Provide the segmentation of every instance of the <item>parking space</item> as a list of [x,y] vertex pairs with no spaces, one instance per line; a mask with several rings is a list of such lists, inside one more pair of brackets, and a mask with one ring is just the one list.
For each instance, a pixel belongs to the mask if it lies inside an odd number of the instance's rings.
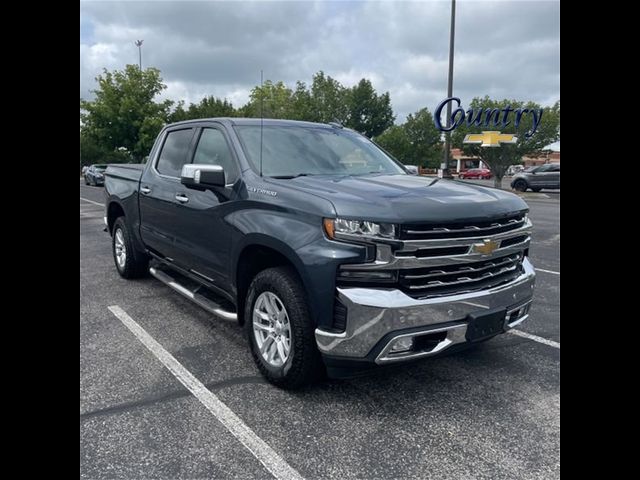
[[[110,237],[103,230],[103,188],[80,186],[80,327],[81,399],[80,404],[81,474],[82,478],[199,478],[375,478],[559,478],[560,321],[559,314],[559,196],[529,201],[534,228],[531,254],[534,265],[547,271],[538,273],[536,295],[529,320],[517,329],[558,344],[554,345],[515,335],[502,335],[470,350],[346,381],[326,381],[299,392],[284,392],[264,382],[253,364],[242,330],[235,323],[217,319],[152,278],[126,282],[117,275],[110,252]],[[150,351],[108,307],[116,304],[241,422],[231,427],[185,386],[184,380],[163,365],[157,353]],[[248,431],[256,436],[248,439],[237,432]]]

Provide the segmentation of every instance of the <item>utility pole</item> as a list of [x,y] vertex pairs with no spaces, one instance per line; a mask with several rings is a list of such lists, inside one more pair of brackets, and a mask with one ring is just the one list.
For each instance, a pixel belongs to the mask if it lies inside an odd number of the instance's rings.
[[135,43],[139,50],[139,66],[140,72],[142,69],[142,64],[141,51],[141,47],[143,43],[143,40],[136,40]]
[[[450,41],[449,56],[448,87],[447,94],[447,98],[452,97],[453,72],[454,50],[455,22],[455,0],[452,0],[451,7]],[[453,178],[449,170],[450,154],[450,136],[451,132],[447,131],[445,134],[445,146],[444,159],[443,178]],[[446,123],[448,129],[450,127],[451,117],[451,102],[447,102],[447,116]]]

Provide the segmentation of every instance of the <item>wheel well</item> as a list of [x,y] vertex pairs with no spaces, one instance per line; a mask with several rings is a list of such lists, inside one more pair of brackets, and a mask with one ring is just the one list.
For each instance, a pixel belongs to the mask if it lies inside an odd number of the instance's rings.
[[113,226],[117,218],[125,215],[124,211],[118,203],[113,202],[109,204],[107,212],[107,220],[108,230],[110,234],[113,230]]
[[297,270],[291,261],[281,253],[271,248],[260,245],[251,245],[244,248],[239,257],[236,270],[237,308],[238,318],[240,325],[244,324],[244,314],[245,300],[249,285],[254,277],[261,271],[270,268],[281,266],[291,266],[297,273]]

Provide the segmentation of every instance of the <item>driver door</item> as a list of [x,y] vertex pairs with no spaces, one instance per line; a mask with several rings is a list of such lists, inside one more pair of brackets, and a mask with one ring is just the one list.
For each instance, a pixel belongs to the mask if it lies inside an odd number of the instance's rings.
[[196,141],[191,164],[222,165],[225,175],[226,186],[202,191],[193,189],[180,184],[177,193],[182,199],[176,207],[176,247],[189,270],[223,289],[230,284],[230,258],[232,229],[225,220],[225,216],[230,212],[230,204],[237,197],[233,186],[239,179],[239,171],[237,159],[224,129],[214,124],[207,124],[196,131]]

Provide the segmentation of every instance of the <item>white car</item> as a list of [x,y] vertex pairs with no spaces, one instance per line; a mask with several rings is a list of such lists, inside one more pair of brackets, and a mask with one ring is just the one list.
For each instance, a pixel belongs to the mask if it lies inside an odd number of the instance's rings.
[[522,165],[512,165],[508,167],[506,174],[508,176],[512,176],[524,170],[524,166]]

